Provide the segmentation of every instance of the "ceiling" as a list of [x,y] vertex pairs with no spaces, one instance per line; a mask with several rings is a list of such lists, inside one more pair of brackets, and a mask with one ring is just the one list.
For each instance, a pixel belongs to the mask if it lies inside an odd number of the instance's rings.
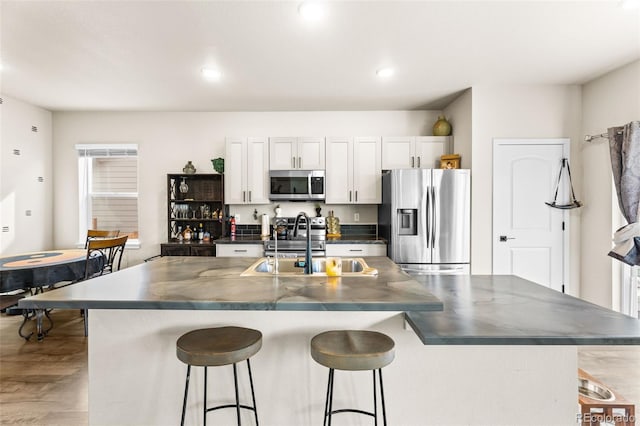
[[[325,19],[318,22],[305,22],[298,13],[298,1],[0,1],[1,26],[0,55],[2,66],[0,85],[2,93],[51,110],[178,111],[403,110],[440,109],[466,88],[479,85],[537,84],[581,84],[640,57],[640,10],[624,10],[617,0],[583,1],[327,1]],[[203,67],[218,67],[224,74],[218,83],[204,80],[200,74]],[[394,76],[381,81],[374,72],[385,65],[395,68]]]

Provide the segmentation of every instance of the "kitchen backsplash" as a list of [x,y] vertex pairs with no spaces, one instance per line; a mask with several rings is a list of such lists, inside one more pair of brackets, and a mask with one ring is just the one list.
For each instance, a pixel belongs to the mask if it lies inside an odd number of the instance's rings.
[[[229,214],[236,216],[236,224],[249,225],[260,225],[261,214],[266,213],[271,221],[275,215],[274,209],[278,204],[281,209],[281,216],[288,217],[295,217],[299,212],[304,211],[310,216],[316,216],[315,209],[316,203],[310,202],[285,202],[281,203],[273,203],[269,205],[229,205]],[[325,217],[329,215],[329,211],[334,210],[334,215],[340,218],[340,225],[377,225],[378,220],[377,213],[378,205],[327,205],[320,202],[321,215]],[[254,210],[257,217],[254,220]],[[354,220],[358,214],[358,221]]]
[[[350,236],[366,236],[377,237],[377,225],[372,224],[354,225],[345,224],[341,226],[341,233],[343,237]],[[259,236],[261,233],[261,226],[252,224],[240,224],[236,226],[236,236]]]

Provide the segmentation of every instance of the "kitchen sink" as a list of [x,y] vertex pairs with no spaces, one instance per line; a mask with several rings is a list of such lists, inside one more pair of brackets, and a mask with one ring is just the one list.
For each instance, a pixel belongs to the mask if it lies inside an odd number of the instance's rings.
[[605,387],[585,378],[578,378],[578,390],[580,394],[587,397],[591,399],[602,401],[613,401],[615,398],[613,392]]
[[[366,263],[363,258],[329,258],[329,263],[334,259],[341,259],[342,267],[342,276],[377,276],[378,272],[377,269],[369,267]],[[261,258],[240,274],[243,276],[256,276],[275,275],[274,268],[275,260],[272,258]],[[278,260],[278,268],[277,275],[288,276],[305,276],[303,266],[296,266],[300,262],[304,263],[304,258],[284,258]],[[327,258],[312,258],[312,276],[328,276],[327,271]]]

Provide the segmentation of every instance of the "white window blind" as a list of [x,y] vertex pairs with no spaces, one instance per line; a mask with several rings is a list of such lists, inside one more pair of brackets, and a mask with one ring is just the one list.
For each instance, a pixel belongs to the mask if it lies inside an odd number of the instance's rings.
[[121,235],[128,235],[130,243],[137,243],[138,237],[138,187],[137,164],[137,145],[129,144],[80,144],[75,146],[78,153],[79,175],[79,223],[79,242],[83,243],[88,229],[113,230],[119,230]]

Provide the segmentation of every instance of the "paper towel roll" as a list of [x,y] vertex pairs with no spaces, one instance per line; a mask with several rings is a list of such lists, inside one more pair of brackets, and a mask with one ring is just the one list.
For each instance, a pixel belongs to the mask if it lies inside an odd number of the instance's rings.
[[268,236],[270,235],[270,231],[269,216],[266,214],[262,214],[261,223],[261,235],[264,236]]

